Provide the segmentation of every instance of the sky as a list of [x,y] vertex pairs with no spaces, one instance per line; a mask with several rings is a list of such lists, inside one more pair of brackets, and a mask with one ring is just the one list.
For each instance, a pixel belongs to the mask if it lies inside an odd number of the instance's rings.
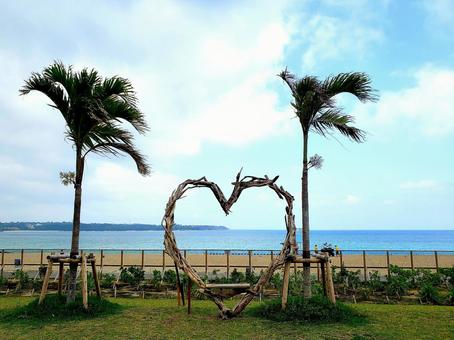
[[[79,1],[75,2],[33,1],[2,1],[0,23],[0,221],[72,221],[73,189],[60,184],[59,172],[75,170],[75,155],[71,143],[64,139],[64,122],[60,113],[47,105],[51,102],[39,92],[20,97],[18,90],[33,71],[40,71],[54,60],[60,60],[76,69],[95,68],[104,76],[120,75],[131,80],[151,129],[145,136],[137,135],[136,144],[148,158],[153,170],[150,177],[139,176],[131,159],[91,155],[87,161],[83,187],[82,222],[141,223],[160,224],[168,197],[174,188],[185,179],[205,176],[220,185],[228,197],[236,174],[242,167],[244,175],[279,177],[278,183],[294,195],[297,227],[301,225],[301,188],[302,148],[301,128],[291,108],[289,90],[276,75],[286,67],[298,76],[313,75],[322,79],[328,75],[350,71],[367,71],[380,95],[378,103],[364,104],[347,95],[338,96],[337,103],[356,119],[355,125],[368,133],[366,143],[355,144],[336,134],[328,139],[312,134],[309,141],[309,155],[318,154],[325,158],[322,170],[311,169],[309,177],[311,229],[454,229],[454,2],[449,0],[411,1],[364,0],[280,1]],[[177,204],[176,222],[182,224],[210,224],[252,229],[278,229],[284,227],[284,204],[267,187],[245,191],[227,218],[208,190],[193,191]]]

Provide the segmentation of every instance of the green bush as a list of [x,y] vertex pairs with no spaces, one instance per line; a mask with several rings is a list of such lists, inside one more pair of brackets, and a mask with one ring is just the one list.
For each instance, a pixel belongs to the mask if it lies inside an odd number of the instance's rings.
[[159,289],[161,288],[162,282],[162,276],[161,271],[155,269],[152,273],[151,284],[152,284],[154,288]]
[[103,273],[100,278],[100,286],[103,288],[112,288],[116,279],[115,275],[111,273]]
[[406,270],[394,265],[390,265],[390,275],[387,276],[387,283],[385,289],[386,293],[391,296],[395,296],[399,297],[407,293],[408,289],[411,287],[411,283],[414,278],[414,274],[410,270]]
[[235,268],[230,275],[230,282],[233,283],[238,283],[245,282],[246,279],[244,274],[241,272],[240,272]]
[[431,283],[425,282],[427,283],[423,283],[419,291],[419,294],[422,301],[435,304],[441,304],[442,300],[436,287],[434,287]]
[[301,296],[289,296],[286,309],[282,310],[280,299],[275,299],[264,302],[256,307],[252,307],[251,310],[252,315],[276,321],[292,321],[315,322],[338,322],[351,320],[360,316],[357,312],[350,307],[339,302],[335,304],[331,303],[326,297],[321,296],[317,296],[307,299]]
[[269,282],[270,286],[273,288],[277,289],[279,293],[282,291],[283,283],[283,279],[280,273],[275,273],[271,278]]
[[177,281],[176,276],[176,272],[173,270],[166,270],[164,273],[163,278],[163,282],[164,282],[173,286],[176,287]]
[[384,289],[384,283],[381,279],[380,275],[378,271],[374,271],[370,273],[369,274],[369,280],[367,281],[367,285],[369,289],[373,292],[377,292],[385,290]]
[[7,279],[2,275],[0,275],[0,287],[6,285],[7,281]]
[[131,266],[127,268],[121,268],[120,277],[120,281],[133,285],[138,285],[143,279],[144,281],[145,272],[139,267],[133,266]]
[[246,282],[251,284],[252,285],[256,283],[258,281],[259,277],[259,276],[255,274],[255,272],[248,267],[247,269],[246,267],[245,280]]
[[30,278],[28,274],[22,270],[16,270],[13,277],[18,280],[21,288],[26,288],[28,287],[30,282]]
[[51,320],[90,318],[119,312],[122,308],[121,306],[104,299],[100,299],[96,297],[90,297],[88,311],[83,308],[81,296],[77,296],[76,301],[70,304],[66,304],[66,297],[58,295],[47,295],[42,304],[38,306],[38,298],[26,305],[18,307],[8,313],[8,314],[4,317],[12,322],[22,319],[35,319],[40,321]]
[[439,271],[443,278],[445,284],[449,287],[454,287],[454,266],[450,268],[441,268],[440,271]]

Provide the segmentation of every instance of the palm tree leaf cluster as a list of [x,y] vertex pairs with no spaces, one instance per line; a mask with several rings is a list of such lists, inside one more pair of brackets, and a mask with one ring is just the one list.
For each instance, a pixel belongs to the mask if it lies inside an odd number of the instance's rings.
[[20,90],[21,95],[27,94],[32,91],[38,91],[46,95],[52,102],[51,106],[59,110],[66,122],[66,137],[74,143],[76,150],[80,150],[83,156],[92,151],[96,153],[117,155],[121,153],[128,154],[135,161],[139,172],[144,175],[148,174],[150,170],[143,155],[136,149],[133,143],[133,134],[125,128],[124,123],[128,123],[138,132],[142,134],[149,130],[143,114],[138,107],[138,101],[132,85],[129,80],[118,76],[103,79],[96,70],[85,68],[78,72],[73,71],[72,66],[66,67],[62,62],[55,62],[39,73],[33,73]]
[[332,130],[337,131],[356,142],[360,142],[364,140],[366,134],[363,130],[353,127],[354,120],[352,116],[344,113],[342,109],[336,106],[335,96],[342,93],[349,93],[353,95],[363,102],[372,101],[376,101],[378,98],[371,86],[371,79],[367,74],[360,72],[341,73],[337,75],[331,76],[322,81],[313,76],[306,76],[298,79],[286,69],[279,74],[279,75],[290,88],[293,99],[292,105],[301,124],[304,134],[313,131],[323,136],[329,134]]

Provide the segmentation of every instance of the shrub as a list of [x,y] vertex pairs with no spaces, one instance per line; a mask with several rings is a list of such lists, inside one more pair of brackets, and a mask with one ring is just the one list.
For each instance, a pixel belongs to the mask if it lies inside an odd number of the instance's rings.
[[385,289],[386,293],[391,296],[395,296],[399,297],[405,294],[411,286],[411,282],[414,278],[412,271],[403,269],[394,265],[390,265],[390,274],[387,278],[387,283]]
[[153,269],[152,275],[151,282],[154,287],[158,289],[161,288],[162,278],[161,271],[155,269],[154,271]]
[[120,279],[123,282],[128,283],[132,285],[138,285],[144,278],[145,272],[139,267],[131,266],[127,268],[121,268]]
[[384,282],[382,282],[380,275],[378,271],[374,271],[369,274],[369,279],[367,283],[368,286],[371,290],[373,292],[383,291],[384,287]]
[[0,287],[6,285],[7,281],[7,279],[2,275],[0,275]]
[[440,269],[440,273],[442,276],[445,283],[448,287],[454,287],[454,266],[451,268],[442,268]]
[[116,278],[114,274],[110,273],[104,273],[101,275],[100,282],[100,286],[103,288],[112,288],[114,283],[116,280]]
[[164,273],[163,278],[163,282],[164,282],[173,286],[176,286],[177,281],[176,276],[176,272],[173,270],[166,270]]
[[420,296],[422,300],[429,303],[440,304],[441,304],[441,299],[438,291],[436,287],[435,288],[432,284],[425,282],[427,283],[423,283],[419,291]]
[[253,270],[248,267],[249,268],[246,268],[245,280],[246,282],[251,284],[251,285],[256,283],[259,277],[260,276],[257,276]]
[[38,306],[38,298],[26,305],[18,307],[10,312],[4,317],[12,322],[22,319],[35,319],[41,322],[44,320],[53,320],[89,318],[96,316],[100,316],[108,314],[113,314],[119,312],[122,308],[121,306],[104,299],[100,299],[96,297],[91,297],[89,300],[89,305],[88,310],[85,310],[82,305],[82,300],[81,296],[77,296],[76,301],[70,304],[66,304],[66,296],[54,295],[47,295],[42,304]]
[[271,278],[269,282],[272,288],[278,289],[279,295],[282,289],[283,283],[283,279],[280,274],[281,273],[275,273]]
[[282,310],[280,298],[266,301],[258,306],[251,308],[251,313],[256,316],[278,321],[292,321],[315,322],[337,322],[350,320],[353,318],[361,316],[350,307],[338,302],[335,304],[331,303],[326,297],[321,296],[317,296],[307,299],[301,296],[290,296],[288,300],[286,309]]
[[246,279],[244,274],[241,272],[240,272],[235,268],[230,275],[230,280],[232,283],[236,283],[245,282]]
[[25,288],[29,285],[30,281],[30,278],[28,274],[22,270],[16,270],[13,277],[18,280],[21,288]]

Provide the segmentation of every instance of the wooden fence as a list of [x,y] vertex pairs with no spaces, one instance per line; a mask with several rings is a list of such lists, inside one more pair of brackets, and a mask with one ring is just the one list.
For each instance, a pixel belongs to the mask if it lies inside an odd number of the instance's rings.
[[[349,270],[359,270],[363,279],[367,280],[370,272],[377,271],[382,275],[389,274],[390,265],[397,265],[402,268],[411,269],[423,268],[437,271],[441,268],[454,266],[454,251],[440,250],[340,250],[332,260],[333,265],[340,268],[341,264]],[[234,269],[241,271],[248,269],[258,273],[267,266],[279,250],[222,250],[212,249],[200,250],[189,249],[181,251],[195,269],[202,274],[210,275],[215,271],[220,274],[229,276]],[[92,253],[96,256],[98,269],[102,272],[111,272],[127,266],[137,266],[143,268],[148,273],[155,269],[163,271],[174,268],[173,260],[161,249],[127,250],[105,249],[83,249],[87,253]],[[60,250],[50,249],[2,249],[1,254],[1,274],[14,271],[18,269],[26,271],[37,271],[39,267],[47,263],[46,259],[49,254],[61,252]],[[312,269],[313,273],[318,275],[320,268],[314,265]],[[295,272],[303,267],[295,263],[293,268]]]

